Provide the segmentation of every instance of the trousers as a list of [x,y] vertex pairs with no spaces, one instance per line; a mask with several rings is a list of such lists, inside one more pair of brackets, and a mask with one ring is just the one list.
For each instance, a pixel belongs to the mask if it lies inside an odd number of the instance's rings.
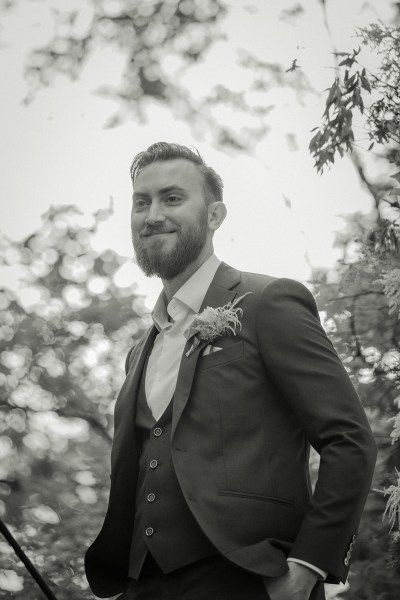
[[117,600],[268,600],[268,595],[261,577],[243,570],[218,556],[214,556],[189,565],[164,575],[149,553],[138,581],[131,579],[127,590]]

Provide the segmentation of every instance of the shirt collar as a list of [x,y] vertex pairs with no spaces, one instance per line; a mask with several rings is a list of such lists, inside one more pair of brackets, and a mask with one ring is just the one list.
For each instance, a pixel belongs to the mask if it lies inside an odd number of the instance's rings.
[[181,320],[186,317],[189,312],[195,313],[199,312],[202,303],[208,289],[221,262],[213,253],[179,289],[174,295],[166,307],[166,298],[163,290],[159,296],[151,314],[153,321],[159,331],[169,325],[168,314],[175,320]]

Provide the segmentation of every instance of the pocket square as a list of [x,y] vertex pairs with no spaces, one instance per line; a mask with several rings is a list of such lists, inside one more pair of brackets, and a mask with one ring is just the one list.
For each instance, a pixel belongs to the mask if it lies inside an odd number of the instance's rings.
[[208,346],[206,346],[202,354],[202,356],[205,356],[212,353],[222,350],[223,348],[211,345],[210,343]]

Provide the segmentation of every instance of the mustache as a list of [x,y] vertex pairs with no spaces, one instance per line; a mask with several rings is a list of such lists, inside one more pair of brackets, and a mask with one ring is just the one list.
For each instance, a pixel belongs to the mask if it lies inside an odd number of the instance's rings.
[[146,226],[142,231],[141,230],[140,237],[145,237],[150,236],[154,234],[158,234],[175,232],[177,230],[175,229],[167,228],[163,226],[154,226],[150,227]]

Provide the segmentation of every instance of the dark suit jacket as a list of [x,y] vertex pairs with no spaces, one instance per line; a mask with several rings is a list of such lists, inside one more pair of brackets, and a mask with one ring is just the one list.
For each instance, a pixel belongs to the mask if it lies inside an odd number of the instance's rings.
[[[295,281],[236,271],[223,262],[218,269],[201,307],[221,306],[248,292],[240,304],[243,314],[235,335],[224,335],[214,341],[222,350],[201,357],[207,342],[203,341],[189,357],[184,356],[192,342],[187,342],[181,361],[174,399],[171,445],[175,470],[187,503],[201,528],[219,551],[232,562],[266,577],[276,577],[287,571],[286,554],[308,562],[328,572],[328,582],[344,581],[360,518],[369,489],[376,457],[376,448],[363,408],[342,364],[321,326],[313,297],[304,286]],[[134,348],[127,359],[128,373],[115,406],[115,428],[111,459],[111,488],[108,510],[101,531],[85,556],[87,578],[94,593],[101,597],[113,595],[126,589],[129,553],[132,533],[138,465],[138,451],[134,423],[138,386],[145,359],[158,332],[152,326]],[[310,488],[308,461],[310,443],[321,456],[318,481],[313,496]]]

